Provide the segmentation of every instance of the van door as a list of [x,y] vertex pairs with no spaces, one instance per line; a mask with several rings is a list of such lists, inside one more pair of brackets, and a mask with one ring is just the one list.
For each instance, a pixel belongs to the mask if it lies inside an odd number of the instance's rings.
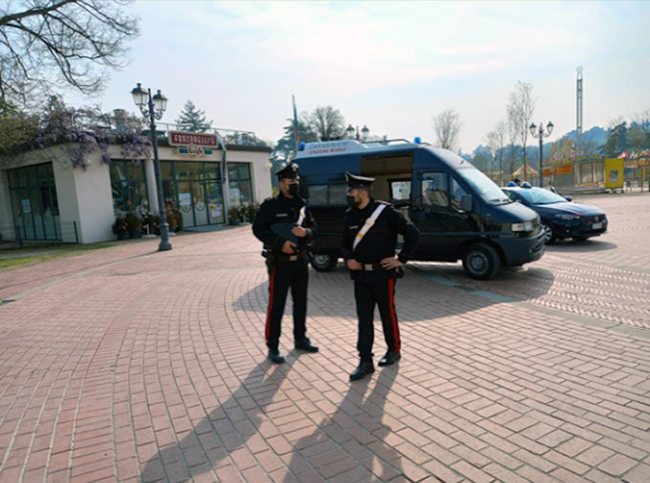
[[412,219],[420,231],[420,239],[417,250],[417,257],[425,260],[456,261],[460,255],[459,246],[465,242],[479,235],[478,217],[475,212],[479,208],[473,198],[472,209],[468,212],[463,210],[462,203],[463,197],[472,194],[457,178],[445,171],[425,170],[414,174],[415,187],[419,190],[412,208]]

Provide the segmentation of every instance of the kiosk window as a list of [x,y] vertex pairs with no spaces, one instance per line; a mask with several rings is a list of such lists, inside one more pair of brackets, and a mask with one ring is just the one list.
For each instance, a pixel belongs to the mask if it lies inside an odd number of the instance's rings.
[[422,203],[426,206],[440,206],[445,207],[449,205],[447,193],[447,177],[445,173],[424,173],[422,181]]

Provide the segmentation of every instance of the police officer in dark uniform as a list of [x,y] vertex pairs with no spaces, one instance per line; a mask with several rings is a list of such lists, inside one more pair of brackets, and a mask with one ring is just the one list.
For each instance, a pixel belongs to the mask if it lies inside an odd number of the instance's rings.
[[290,287],[293,301],[294,336],[295,348],[311,353],[318,352],[318,347],[312,345],[306,333],[307,293],[309,273],[308,268],[308,246],[314,236],[315,222],[303,199],[298,195],[299,177],[297,164],[290,164],[276,173],[281,191],[279,195],[264,201],[253,224],[253,233],[264,245],[263,255],[266,259],[270,279],[269,286],[270,291],[265,334],[269,359],[275,363],[283,363],[285,359],[279,352],[279,340],[281,333],[281,324],[288,292]]
[[[412,255],[419,236],[418,230],[399,213],[386,203],[375,201],[371,194],[371,186],[374,179],[346,173],[348,183],[347,194],[347,201],[350,206],[345,215],[342,242],[342,253],[354,282],[355,297],[359,322],[359,330],[357,347],[360,357],[360,364],[350,375],[350,381],[358,380],[374,372],[372,347],[374,339],[373,319],[375,306],[379,308],[385,338],[388,350],[384,357],[379,361],[379,366],[386,366],[394,363],[401,358],[401,343],[398,322],[394,303],[395,281],[403,275],[402,267]],[[404,237],[403,248],[396,259],[395,255],[398,233]]]

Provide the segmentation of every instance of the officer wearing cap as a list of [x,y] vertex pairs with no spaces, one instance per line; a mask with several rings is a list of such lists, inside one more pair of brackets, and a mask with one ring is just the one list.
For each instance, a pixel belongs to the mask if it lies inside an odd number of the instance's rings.
[[[388,204],[375,200],[371,194],[371,186],[374,179],[346,173],[348,183],[347,194],[348,209],[345,215],[341,250],[353,280],[359,327],[357,348],[359,352],[360,360],[359,366],[350,374],[350,381],[358,380],[374,372],[372,347],[374,339],[373,319],[375,306],[379,308],[387,350],[386,354],[379,362],[379,366],[386,366],[394,363],[401,358],[401,343],[398,322],[394,303],[395,281],[403,275],[402,265],[406,263],[413,253],[419,236],[418,230],[399,213]],[[404,237],[403,248],[396,259],[395,255],[398,233]]]
[[265,334],[269,359],[275,363],[284,363],[284,357],[279,354],[279,340],[286,299],[290,287],[293,301],[294,336],[295,348],[311,353],[318,352],[318,347],[312,345],[306,334],[307,292],[309,274],[308,267],[308,245],[314,236],[315,222],[303,199],[298,195],[299,177],[297,164],[290,164],[275,173],[278,177],[280,192],[278,196],[265,200],[261,206],[253,224],[254,235],[264,244],[263,256],[265,257],[270,279],[269,286],[269,304],[267,313]]

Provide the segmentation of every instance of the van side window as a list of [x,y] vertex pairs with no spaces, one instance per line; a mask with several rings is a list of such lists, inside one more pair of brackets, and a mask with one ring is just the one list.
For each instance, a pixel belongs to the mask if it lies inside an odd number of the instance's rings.
[[346,205],[346,194],[347,184],[334,184],[329,186],[329,190],[328,205]]
[[390,181],[391,189],[391,201],[409,201],[411,197],[411,181],[401,181]]
[[456,179],[452,177],[451,180],[451,204],[453,208],[457,211],[461,211],[461,205],[462,197],[468,194],[464,188],[458,183]]
[[308,199],[310,205],[326,205],[327,203],[328,185],[313,185],[308,187]]
[[447,207],[449,204],[447,193],[447,177],[446,173],[424,173],[422,180],[422,204],[426,206],[434,206]]
[[308,186],[308,203],[313,206],[338,205],[346,205],[346,192],[347,184],[336,184],[334,185],[314,185]]

